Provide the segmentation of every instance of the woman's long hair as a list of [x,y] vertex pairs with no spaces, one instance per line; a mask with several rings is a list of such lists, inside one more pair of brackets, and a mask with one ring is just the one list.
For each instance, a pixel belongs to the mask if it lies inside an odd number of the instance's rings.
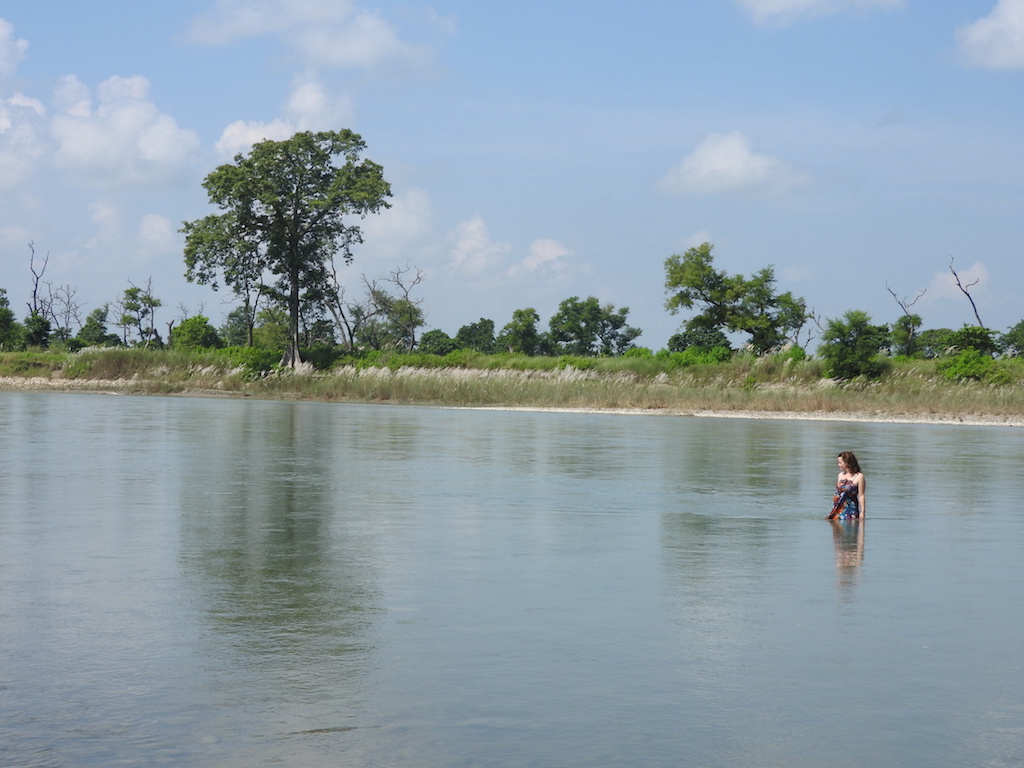
[[838,458],[842,459],[848,471],[852,474],[857,474],[861,472],[861,468],[855,455],[850,451],[844,451],[838,454]]

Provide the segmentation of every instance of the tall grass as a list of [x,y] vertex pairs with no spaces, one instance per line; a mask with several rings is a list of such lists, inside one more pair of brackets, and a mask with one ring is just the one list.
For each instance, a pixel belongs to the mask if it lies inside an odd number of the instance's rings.
[[822,361],[740,355],[725,363],[679,366],[663,355],[610,358],[532,357],[461,352],[446,356],[377,354],[362,358],[341,358],[331,370],[295,372],[275,370],[273,353],[126,349],[93,349],[75,353],[0,353],[0,376],[37,376],[99,388],[142,393],[229,394],[274,398],[460,406],[662,410],[689,412],[710,410],[926,416],[939,415],[1024,418],[1024,363],[1001,360],[997,381],[947,381],[932,361],[896,360],[882,379],[836,382],[823,378]]

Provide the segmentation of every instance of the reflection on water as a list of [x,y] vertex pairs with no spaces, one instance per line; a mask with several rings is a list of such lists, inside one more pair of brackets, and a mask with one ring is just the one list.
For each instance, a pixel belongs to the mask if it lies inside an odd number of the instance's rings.
[[836,557],[836,566],[840,584],[846,588],[856,583],[859,568],[864,561],[864,546],[866,522],[856,519],[841,520],[837,519],[832,519],[828,521],[832,528]]
[[[1024,629],[1024,577],[1018,563],[1024,515],[1013,503],[1024,491],[1017,463],[1019,432],[994,429],[521,413],[311,404],[11,393],[0,400],[0,765],[380,766],[525,765],[591,766],[1024,765],[1019,639]],[[855,450],[872,481],[871,556],[865,557],[865,521],[825,522],[838,450]]]

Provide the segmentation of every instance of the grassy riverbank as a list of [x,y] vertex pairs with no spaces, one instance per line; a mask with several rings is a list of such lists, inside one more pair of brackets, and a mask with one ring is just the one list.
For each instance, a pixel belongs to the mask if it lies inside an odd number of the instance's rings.
[[272,370],[267,358],[243,349],[235,352],[107,349],[70,353],[50,352],[0,353],[0,389],[52,389],[147,394],[167,394],[474,407],[539,408],[791,416],[960,421],[976,423],[1024,423],[1024,364],[1006,360],[997,382],[947,379],[932,360],[894,361],[881,379],[837,382],[822,377],[822,361],[740,355],[723,364],[683,365],[652,357],[590,358],[544,358],[466,353],[440,358],[429,356],[375,356],[368,359],[337,360],[329,369],[294,372]]

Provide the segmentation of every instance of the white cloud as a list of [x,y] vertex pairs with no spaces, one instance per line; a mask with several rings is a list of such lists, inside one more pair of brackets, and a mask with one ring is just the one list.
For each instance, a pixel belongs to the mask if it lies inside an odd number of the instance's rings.
[[347,96],[331,97],[317,80],[304,78],[296,81],[284,106],[285,118],[269,122],[255,121],[235,121],[227,126],[215,146],[218,153],[224,159],[233,158],[236,154],[248,152],[254,144],[264,140],[282,141],[301,131],[335,130],[338,126],[354,124],[354,109],[352,100]]
[[999,0],[990,14],[974,23],[957,30],[957,41],[961,50],[973,64],[994,69],[1011,69],[1024,68],[1024,0]]
[[37,162],[46,154],[45,120],[46,108],[37,100],[16,94],[5,100],[0,100],[0,189],[17,187],[33,176]]
[[432,231],[433,213],[432,202],[428,192],[417,188],[411,188],[389,199],[390,207],[366,218],[361,223],[367,245],[377,252],[390,258],[408,249],[409,245],[425,238]]
[[321,83],[312,79],[304,79],[296,81],[284,109],[289,119],[298,126],[299,130],[332,130],[341,125],[348,125],[354,123],[354,108],[352,100],[348,95],[333,97],[327,93]]
[[[963,300],[967,307],[967,298],[957,285],[956,276],[948,269],[934,274],[924,297],[926,301],[955,298]],[[987,288],[989,280],[989,271],[982,262],[976,262],[964,270],[953,265],[961,284],[971,295],[975,299]]]
[[543,267],[557,269],[562,265],[565,258],[571,255],[572,251],[553,239],[541,238],[532,242],[527,256],[521,263],[513,266],[509,271],[510,276],[516,274],[523,270],[534,272]]
[[177,242],[176,227],[166,217],[155,214],[145,214],[140,221],[138,228],[138,241],[147,253],[166,253],[176,250]]
[[334,0],[330,3],[319,0],[219,0],[212,11],[196,20],[191,29],[192,40],[207,44],[220,45],[244,38],[271,34],[280,35],[294,51],[316,67],[373,67],[385,63],[400,62],[417,63],[429,53],[425,47],[401,41],[395,26],[376,13],[359,7],[351,0]]
[[780,194],[809,183],[808,177],[796,171],[778,158],[753,152],[749,139],[739,131],[723,134],[712,134],[705,139],[673,169],[660,180],[659,185],[664,191],[694,194],[717,194],[737,192],[750,192],[764,194]]
[[148,97],[150,82],[141,76],[109,78],[97,87],[95,103],[87,87],[72,76],[65,79],[57,93],[58,112],[51,121],[51,132],[58,145],[54,159],[58,167],[71,171],[98,185],[147,183],[163,178],[191,162],[199,147],[199,139],[194,132],[180,128],[174,119],[162,113]]
[[248,152],[254,144],[266,140],[282,141],[289,138],[297,132],[298,128],[292,123],[282,120],[276,120],[269,123],[254,121],[237,121],[228,125],[224,130],[215,147],[219,155],[225,158],[233,158],[236,154]]
[[906,4],[906,0],[736,0],[747,11],[757,24],[786,24],[803,17],[831,14],[848,10],[863,10],[900,8]]
[[4,19],[0,17],[0,76],[9,76],[15,73],[19,64],[23,59],[29,44],[25,39],[16,39],[14,33],[14,27]]
[[492,241],[488,229],[481,216],[477,215],[472,218],[457,225],[453,238],[455,243],[450,255],[450,264],[454,268],[478,274],[489,268],[493,268],[511,249],[510,244]]
[[97,250],[116,242],[120,239],[120,214],[117,208],[104,201],[94,201],[88,207],[90,219],[96,228],[95,236],[82,243],[87,250]]

